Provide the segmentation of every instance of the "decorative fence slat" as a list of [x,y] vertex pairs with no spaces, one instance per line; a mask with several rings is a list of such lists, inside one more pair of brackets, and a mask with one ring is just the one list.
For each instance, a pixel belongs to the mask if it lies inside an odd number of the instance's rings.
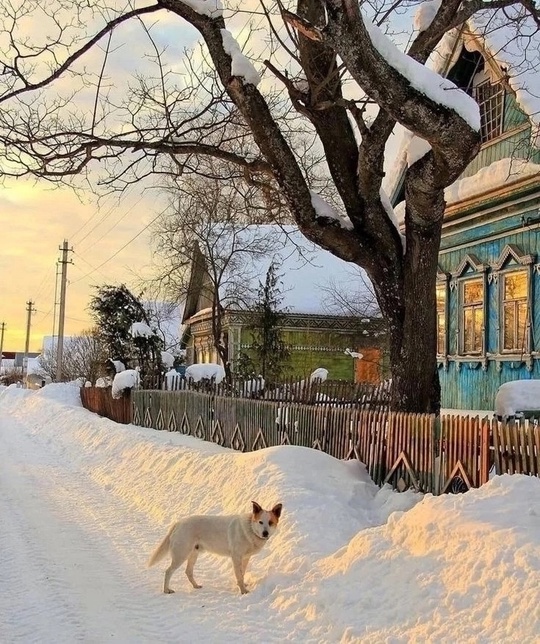
[[[364,463],[371,478],[379,485],[387,482],[397,489],[413,488],[436,494],[449,491],[458,492],[482,485],[488,480],[490,465],[494,466],[496,473],[521,473],[540,476],[540,428],[535,420],[514,420],[503,422],[476,417],[440,416],[391,412],[378,405],[370,408],[365,394],[356,386],[355,395],[362,396],[363,406],[330,402],[318,404],[304,404],[291,400],[258,400],[185,389],[172,390],[135,390],[131,398],[112,399],[109,389],[81,388],[81,399],[85,407],[119,422],[136,424],[162,430],[177,431],[242,451],[249,451],[282,444],[298,445],[320,449],[339,459],[356,458]],[[295,395],[306,397],[321,394],[320,389],[304,384],[298,386]]]

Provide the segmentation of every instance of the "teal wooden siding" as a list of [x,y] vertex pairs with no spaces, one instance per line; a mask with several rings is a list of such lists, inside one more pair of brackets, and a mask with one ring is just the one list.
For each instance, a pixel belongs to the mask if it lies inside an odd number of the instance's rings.
[[[515,360],[501,360],[499,352],[500,284],[497,279],[486,280],[487,317],[486,322],[486,357],[470,358],[465,359],[459,355],[458,338],[460,309],[459,304],[459,288],[448,289],[448,362],[440,364],[439,371],[442,393],[442,404],[444,408],[455,408],[492,410],[497,389],[504,382],[521,379],[540,379],[540,266],[540,228],[537,222],[528,227],[523,225],[521,217],[529,217],[536,221],[540,219],[539,206],[540,200],[538,196],[531,201],[529,210],[512,213],[502,219],[487,221],[474,228],[464,223],[451,234],[446,234],[442,242],[439,265],[449,275],[457,270],[466,254],[474,254],[483,265],[491,265],[498,261],[507,244],[514,244],[525,254],[532,254],[536,263],[532,266],[514,265],[529,270],[532,277],[532,300],[529,304],[533,331],[531,348],[533,359],[527,367],[526,360],[530,355],[516,356]],[[468,273],[479,277],[483,273]],[[493,272],[493,268],[488,268],[487,275]]]
[[504,137],[500,137],[493,142],[486,144],[462,174],[462,178],[473,176],[482,168],[486,167],[499,160],[510,157],[527,159],[540,164],[540,150],[531,150],[530,143],[531,130],[530,126],[522,128],[529,124],[528,117],[519,107],[512,93],[507,93],[505,99],[504,118],[503,127]]

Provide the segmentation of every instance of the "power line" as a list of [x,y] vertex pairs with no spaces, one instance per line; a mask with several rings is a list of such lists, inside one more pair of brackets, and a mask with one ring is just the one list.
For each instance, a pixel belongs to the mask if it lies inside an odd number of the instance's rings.
[[134,241],[154,223],[158,218],[162,216],[162,213],[160,212],[141,230],[125,244],[119,249],[110,257],[99,265],[96,268],[82,276],[82,277],[72,282],[72,284],[78,283],[95,272],[99,271],[102,267],[113,259],[128,246]]

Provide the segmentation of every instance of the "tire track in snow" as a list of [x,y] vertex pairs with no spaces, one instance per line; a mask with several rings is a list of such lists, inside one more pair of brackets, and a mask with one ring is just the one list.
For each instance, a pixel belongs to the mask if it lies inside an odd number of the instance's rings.
[[[0,426],[3,435],[2,466],[0,473],[0,498],[2,569],[0,584],[0,641],[5,642],[44,643],[99,642],[114,640],[128,643],[168,641],[175,636],[170,630],[178,625],[178,606],[175,611],[175,620],[166,619],[157,589],[143,588],[144,572],[141,565],[126,571],[125,558],[111,546],[108,533],[118,527],[118,540],[123,542],[125,551],[133,549],[133,533],[125,532],[118,517],[125,516],[126,510],[111,506],[111,495],[98,489],[66,463],[59,467],[42,451],[39,455],[24,435],[24,428],[10,422],[10,427]],[[147,557],[147,544],[138,558],[142,561]]]
[[[145,563],[150,552],[164,533],[148,516],[135,510],[100,486],[87,474],[65,460],[55,445],[26,434],[24,426],[13,419],[0,418],[3,466],[0,472],[0,543],[3,573],[0,578],[0,638],[1,642],[32,644],[84,642],[99,644],[111,640],[128,644],[164,642],[249,642],[259,638],[284,642],[290,638],[286,624],[275,623],[271,607],[273,590],[271,580],[261,581],[252,594],[242,597],[236,594],[231,566],[215,566],[211,558],[204,557],[196,569],[206,589],[192,592],[181,570],[176,579],[177,595],[163,596],[159,591],[162,571],[145,571]],[[259,621],[265,605],[268,610],[268,620]],[[312,641],[307,627],[303,642]],[[253,623],[253,609],[258,615],[257,623]]]

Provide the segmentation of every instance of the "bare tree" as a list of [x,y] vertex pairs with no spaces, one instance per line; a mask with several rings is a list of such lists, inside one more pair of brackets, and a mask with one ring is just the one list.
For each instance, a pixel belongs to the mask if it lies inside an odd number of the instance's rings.
[[351,265],[350,269],[347,271],[349,280],[346,284],[337,281],[331,276],[323,283],[319,284],[319,288],[326,293],[326,307],[329,313],[345,315],[364,318],[376,317],[380,315],[380,312],[373,286],[367,277],[365,272],[357,266]]
[[169,186],[170,206],[156,222],[153,229],[156,248],[156,281],[161,289],[179,301],[194,297],[199,301],[206,302],[211,311],[213,344],[229,378],[227,335],[223,331],[223,315],[226,308],[241,309],[247,308],[257,294],[253,279],[257,273],[257,261],[271,254],[277,240],[273,226],[253,224],[269,216],[268,209],[263,207],[258,197],[258,188],[246,185],[241,181],[225,182],[217,166],[224,166],[213,162],[211,177],[194,176],[171,179]]
[[[480,148],[478,109],[456,87],[433,74],[426,79],[425,63],[446,34],[476,17],[480,31],[508,27],[517,36],[526,17],[540,24],[539,11],[531,0],[447,0],[436,4],[433,18],[414,34],[403,58],[373,23],[384,26],[394,15],[421,3],[398,0],[299,0],[293,5],[261,6],[270,25],[267,68],[286,90],[286,105],[257,88],[259,77],[226,28],[225,15],[218,0],[161,0],[143,7],[122,9],[77,3],[76,14],[71,15],[61,1],[15,3],[4,19],[5,53],[0,131],[8,173],[28,172],[57,181],[86,170],[94,160],[100,160],[120,185],[155,172],[169,171],[171,157],[180,173],[198,172],[200,159],[211,155],[236,165],[251,182],[265,181],[277,189],[305,236],[344,260],[365,268],[373,284],[379,306],[389,325],[393,408],[411,411],[439,410],[440,393],[436,369],[435,288],[438,252],[444,208],[444,189],[456,180]],[[158,72],[125,89],[123,100],[117,102],[115,88],[106,73],[118,42],[117,27],[129,20],[139,21],[143,35],[153,35],[146,16],[158,17],[163,12],[188,22],[202,34],[213,72],[193,82],[199,72],[192,67],[183,82],[173,84],[170,69],[164,64],[165,50],[156,45],[141,65],[153,62]],[[397,122],[429,144],[425,152],[405,173],[405,246],[395,224],[392,209],[381,189],[386,146]],[[301,155],[312,132],[314,148],[322,149],[334,190],[333,208],[316,194]],[[49,100],[38,91],[65,75],[82,83],[82,95],[87,102],[72,110],[73,96],[65,91]],[[39,11],[53,26],[41,45],[19,36],[18,24],[28,25],[29,13]],[[239,126],[244,126],[256,145],[246,153],[236,147]],[[82,68],[83,56],[99,52],[103,60],[92,75]],[[291,133],[305,135],[302,146],[294,145]]]
[[[91,329],[81,333],[80,335],[71,337],[66,340],[63,355],[63,365],[62,372],[66,380],[70,381],[80,378],[90,382],[94,386],[96,381],[105,374],[104,366],[107,359],[107,355],[104,347],[101,343],[95,330]],[[56,378],[57,353],[53,347],[44,351],[39,357],[40,375],[48,375],[53,382]]]

